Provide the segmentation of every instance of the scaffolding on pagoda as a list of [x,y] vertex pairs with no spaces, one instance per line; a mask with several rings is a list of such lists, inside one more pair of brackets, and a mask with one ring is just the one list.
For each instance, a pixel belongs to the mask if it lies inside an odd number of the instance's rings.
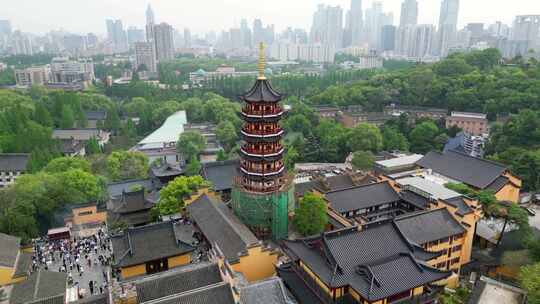
[[261,42],[258,67],[259,75],[253,87],[239,98],[245,103],[242,109],[242,116],[244,123],[241,133],[244,143],[240,150],[240,163],[239,174],[235,178],[232,191],[232,207],[236,215],[259,237],[277,239],[286,238],[288,234],[288,214],[294,207],[294,193],[291,180],[287,174],[283,159],[284,149],[282,142],[284,131],[280,126],[279,122],[283,115],[283,109],[279,103],[282,99],[283,95],[274,90],[265,76],[265,63],[264,46]]

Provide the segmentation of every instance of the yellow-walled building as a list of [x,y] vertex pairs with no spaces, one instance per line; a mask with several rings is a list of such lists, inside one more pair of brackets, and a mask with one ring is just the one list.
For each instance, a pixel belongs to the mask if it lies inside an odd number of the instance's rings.
[[246,226],[242,223],[238,219],[226,205],[217,199],[217,197],[204,194],[190,204],[186,207],[189,217],[195,224],[211,247],[222,253],[234,271],[241,273],[250,282],[268,278],[275,274],[275,264],[277,260],[277,252],[271,248],[265,247]]
[[32,262],[32,253],[23,251],[20,244],[21,240],[20,238],[1,233],[0,234],[0,286],[12,284],[25,280],[29,272]]
[[175,224],[173,221],[153,224],[128,229],[121,233],[111,237],[112,244],[114,255],[114,261],[113,268],[120,275],[121,279],[126,279],[155,273],[165,271],[169,269],[188,264],[192,261],[192,253],[196,248],[197,240],[193,238],[194,233],[193,226],[186,224]]

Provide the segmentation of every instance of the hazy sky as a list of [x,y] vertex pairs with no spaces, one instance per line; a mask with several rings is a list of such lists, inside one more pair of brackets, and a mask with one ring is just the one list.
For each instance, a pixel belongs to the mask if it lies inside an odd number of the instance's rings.
[[[157,21],[169,23],[177,28],[190,27],[194,33],[201,33],[210,30],[220,31],[238,25],[242,18],[247,18],[251,27],[253,18],[261,18],[265,24],[274,23],[278,30],[290,26],[308,29],[311,25],[312,15],[319,3],[339,5],[346,10],[350,5],[350,0],[177,0],[7,0],[0,0],[0,19],[10,19],[14,28],[29,32],[41,33],[62,28],[68,31],[81,33],[92,32],[102,34],[106,32],[105,19],[109,18],[122,19],[125,27],[133,25],[143,27],[145,23],[145,10],[148,3],[153,6]],[[516,14],[540,14],[540,0],[461,0],[459,21],[461,26],[469,22],[481,22],[490,23],[497,20],[510,24]],[[437,23],[441,0],[419,0],[419,23]],[[385,10],[394,12],[394,23],[398,23],[401,0],[382,0]],[[363,8],[370,7],[373,0],[363,0]]]

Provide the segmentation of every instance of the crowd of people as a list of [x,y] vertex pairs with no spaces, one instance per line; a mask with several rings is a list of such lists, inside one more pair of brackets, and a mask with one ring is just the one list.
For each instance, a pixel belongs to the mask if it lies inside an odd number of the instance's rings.
[[[83,297],[81,289],[89,288],[88,289],[90,295],[104,293],[107,287],[108,280],[107,269],[111,264],[113,259],[112,254],[111,241],[104,228],[100,228],[96,234],[86,238],[76,239],[78,238],[69,239],[55,240],[41,239],[34,242],[34,252],[32,264],[32,272],[40,269],[67,273],[68,284],[73,287],[77,288],[79,297]],[[93,277],[85,277],[85,269],[88,273],[92,269]],[[100,279],[95,277],[96,272],[103,277]],[[89,286],[80,286],[84,282]]]

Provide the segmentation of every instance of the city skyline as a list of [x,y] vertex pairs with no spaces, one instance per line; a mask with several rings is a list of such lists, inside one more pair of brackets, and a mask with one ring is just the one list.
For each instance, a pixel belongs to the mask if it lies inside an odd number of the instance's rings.
[[[7,19],[11,21],[13,28],[32,33],[41,34],[49,31],[62,29],[69,32],[80,33],[94,32],[104,36],[107,31],[104,23],[104,19],[121,19],[126,27],[133,26],[144,28],[146,21],[146,7],[149,2],[154,9],[156,22],[166,22],[177,28],[190,28],[195,35],[211,31],[219,31],[234,27],[239,27],[242,19],[246,18],[250,24],[253,19],[260,18],[267,24],[275,24],[278,31],[289,26],[309,30],[312,24],[313,14],[317,9],[318,4],[340,6],[345,13],[350,7],[350,0],[334,0],[316,1],[302,0],[294,1],[276,0],[269,3],[264,3],[241,0],[229,0],[218,3],[208,0],[202,0],[183,5],[171,0],[150,1],[144,0],[129,1],[123,0],[108,1],[100,0],[90,2],[57,0],[53,6],[46,2],[30,1],[14,2],[8,7],[4,7],[0,19]],[[528,0],[516,0],[511,3],[500,0],[461,0],[458,27],[463,28],[467,23],[474,22],[492,23],[498,20],[510,25],[516,15],[540,13],[540,3]],[[425,0],[418,0],[418,24],[438,24],[441,1]],[[402,0],[382,0],[385,11],[392,12],[394,16],[394,25],[399,24]],[[28,2],[32,2],[33,8],[40,12],[39,16],[20,13],[28,9]],[[362,7],[364,13],[375,1],[363,0]],[[85,14],[77,14],[82,9]],[[213,9],[208,11],[210,3]],[[66,18],[74,15],[78,18]],[[62,10],[56,10],[57,7],[62,7]],[[49,20],[56,20],[52,24]]]

